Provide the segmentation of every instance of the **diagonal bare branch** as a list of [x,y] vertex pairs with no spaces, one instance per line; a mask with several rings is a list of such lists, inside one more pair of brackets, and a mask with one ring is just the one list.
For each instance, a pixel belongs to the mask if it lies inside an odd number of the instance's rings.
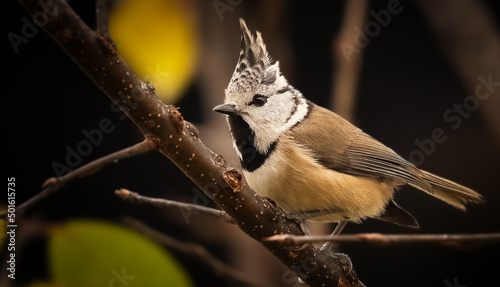
[[459,1],[447,0],[435,1],[425,0],[417,2],[422,10],[423,14],[435,36],[436,41],[445,56],[454,68],[471,96],[464,99],[464,106],[467,99],[477,103],[473,108],[467,108],[465,113],[474,112],[479,109],[484,113],[485,118],[498,145],[500,145],[500,91],[497,84],[500,79],[500,31],[493,12],[484,1],[466,0]]

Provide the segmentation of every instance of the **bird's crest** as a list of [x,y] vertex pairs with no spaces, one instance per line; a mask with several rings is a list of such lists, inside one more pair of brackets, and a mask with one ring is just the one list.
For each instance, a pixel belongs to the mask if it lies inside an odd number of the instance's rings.
[[255,37],[251,32],[246,25],[244,20],[240,18],[241,38],[241,48],[239,57],[230,85],[241,91],[246,91],[251,90],[253,85],[270,85],[275,83],[280,76],[279,69],[279,62],[272,63],[272,60],[268,54],[267,50],[262,38],[261,33],[257,31]]

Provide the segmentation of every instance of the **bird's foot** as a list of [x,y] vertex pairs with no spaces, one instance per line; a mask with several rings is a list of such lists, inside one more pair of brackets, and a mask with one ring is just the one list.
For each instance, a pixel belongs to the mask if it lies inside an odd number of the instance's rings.
[[348,276],[351,273],[353,269],[353,265],[348,255],[347,255],[343,253],[336,253],[332,251],[334,250],[329,249],[325,249],[323,250],[319,250],[331,258],[335,261],[339,263],[340,267],[343,269],[344,273],[344,277]]

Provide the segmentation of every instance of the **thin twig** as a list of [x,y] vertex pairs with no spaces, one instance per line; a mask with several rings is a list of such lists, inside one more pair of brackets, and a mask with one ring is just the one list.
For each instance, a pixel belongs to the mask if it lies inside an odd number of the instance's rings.
[[108,1],[106,0],[97,0],[96,3],[96,16],[97,32],[99,33],[106,38],[110,39],[109,35],[108,16]]
[[390,234],[367,233],[363,234],[343,235],[330,236],[332,235],[306,236],[297,236],[288,234],[271,236],[263,239],[263,241],[275,242],[284,245],[301,245],[307,243],[314,243],[330,241],[340,243],[363,243],[375,245],[387,245],[410,244],[441,244],[459,247],[472,247],[490,244],[500,244],[500,233],[478,234],[407,234],[403,235],[399,234]]
[[422,14],[428,22],[438,44],[451,66],[453,66],[469,92],[469,96],[463,99],[464,105],[469,99],[477,101],[474,108],[468,109],[467,113],[474,111],[478,108],[482,110],[491,132],[500,146],[500,90],[497,83],[500,79],[500,32],[494,10],[489,8],[487,4],[482,1],[468,0],[457,1],[451,0],[434,1],[430,0],[416,1],[422,10]]
[[333,58],[335,61],[335,71],[333,75],[333,84],[331,98],[331,106],[332,110],[346,119],[352,122],[355,120],[354,113],[357,89],[363,54],[364,47],[359,46],[357,39],[358,35],[356,28],[364,29],[369,5],[369,1],[365,0],[353,0],[344,2],[345,4],[342,27],[338,35],[333,42]]
[[193,257],[198,260],[205,263],[217,275],[239,285],[252,286],[269,286],[250,277],[246,274],[223,263],[211,254],[202,246],[198,244],[190,242],[186,243],[178,240],[164,233],[162,233],[150,227],[144,223],[136,219],[130,218],[125,218],[124,220],[125,224],[148,237],[165,245],[172,249]]
[[143,204],[152,205],[161,208],[167,208],[176,207],[190,212],[193,214],[199,214],[208,215],[227,223],[234,223],[229,215],[227,215],[224,211],[199,205],[180,202],[166,199],[158,198],[154,198],[143,196],[135,192],[123,188],[115,191],[115,194],[119,196],[121,199],[138,204]]
[[16,213],[19,217],[36,204],[48,197],[56,193],[64,187],[75,180],[83,178],[95,173],[111,163],[116,163],[120,160],[141,154],[154,149],[154,145],[147,139],[142,142],[95,160],[77,169],[72,171],[61,177],[52,177],[46,180],[42,185],[43,190],[39,193],[17,207]]

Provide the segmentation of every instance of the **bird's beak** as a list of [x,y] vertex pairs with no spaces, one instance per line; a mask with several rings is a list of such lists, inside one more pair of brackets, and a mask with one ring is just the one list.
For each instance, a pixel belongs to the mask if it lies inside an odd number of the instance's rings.
[[234,105],[230,104],[222,104],[213,108],[213,111],[228,115],[234,115],[238,114],[238,110],[236,109]]

